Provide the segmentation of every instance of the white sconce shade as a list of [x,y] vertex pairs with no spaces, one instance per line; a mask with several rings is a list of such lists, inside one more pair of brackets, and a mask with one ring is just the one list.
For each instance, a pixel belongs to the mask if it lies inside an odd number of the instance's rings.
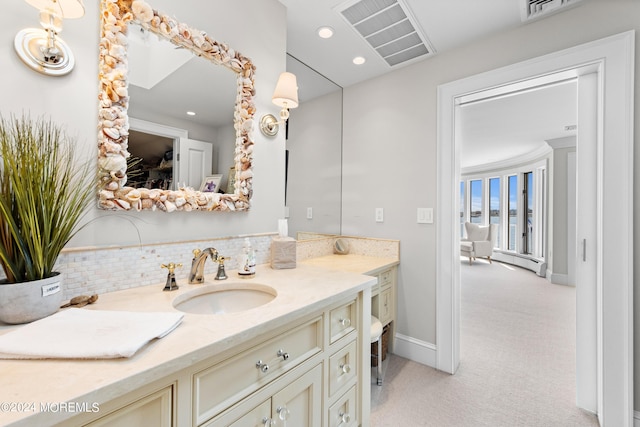
[[298,107],[298,91],[296,76],[289,72],[282,72],[279,78],[272,99],[273,103],[278,106],[289,109]]
[[65,19],[71,19],[83,17],[85,11],[82,0],[25,0],[27,3],[41,11],[51,11]]
[[278,132],[280,125],[285,123],[289,117],[289,109],[298,107],[299,103],[298,98],[298,90],[296,77],[293,73],[287,72],[283,72],[279,77],[276,87],[272,97],[272,102],[276,105],[282,107],[280,114],[280,120],[278,120],[271,114],[264,115],[260,121],[260,128],[263,134],[267,136],[275,136]]

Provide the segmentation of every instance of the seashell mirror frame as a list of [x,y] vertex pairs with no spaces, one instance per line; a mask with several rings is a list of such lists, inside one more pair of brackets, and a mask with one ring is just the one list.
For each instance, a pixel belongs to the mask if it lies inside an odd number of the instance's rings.
[[[254,79],[255,67],[251,60],[223,43],[213,40],[204,32],[190,27],[153,8],[143,0],[101,0],[101,32],[99,50],[99,68],[98,149],[99,207],[108,210],[160,210],[165,212],[184,211],[245,211],[249,209],[252,196],[252,184],[253,140],[252,135],[255,106],[253,98],[255,94]],[[229,68],[237,74],[237,94],[234,113],[234,125],[236,133],[235,150],[235,190],[233,194],[200,192],[188,187],[177,190],[165,190],[127,187],[128,130],[129,124],[127,109],[129,104],[128,87],[127,35],[129,22],[135,22],[151,32],[215,64]]]

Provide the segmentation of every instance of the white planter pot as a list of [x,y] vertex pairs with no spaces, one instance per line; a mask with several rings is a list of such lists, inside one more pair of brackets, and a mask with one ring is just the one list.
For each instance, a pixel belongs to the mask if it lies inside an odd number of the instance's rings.
[[14,284],[0,284],[0,321],[11,324],[18,324],[31,322],[48,316],[55,313],[59,308],[61,304],[63,296],[62,287],[62,275],[57,272],[54,276],[45,279]]

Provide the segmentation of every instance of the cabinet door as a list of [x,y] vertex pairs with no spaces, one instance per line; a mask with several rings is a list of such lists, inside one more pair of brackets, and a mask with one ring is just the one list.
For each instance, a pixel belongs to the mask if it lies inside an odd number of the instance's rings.
[[390,287],[382,291],[379,297],[379,318],[383,325],[385,325],[393,319],[393,289]]
[[168,387],[136,401],[101,418],[86,425],[88,427],[101,427],[105,426],[112,427],[148,426],[169,427],[173,425],[173,402],[172,404],[173,386]]
[[271,398],[250,411],[233,423],[229,424],[229,427],[269,427],[277,425],[270,417],[271,413]]
[[276,419],[279,427],[298,427],[302,426],[315,427],[320,427],[322,418],[322,365],[319,365],[314,368],[284,388],[279,392],[273,395],[272,400],[272,417]]

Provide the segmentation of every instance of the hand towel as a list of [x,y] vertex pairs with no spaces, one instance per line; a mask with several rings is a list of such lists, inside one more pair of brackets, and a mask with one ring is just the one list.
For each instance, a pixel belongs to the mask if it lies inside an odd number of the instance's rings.
[[184,314],[175,312],[132,312],[91,310],[79,308],[70,308],[18,328],[0,336],[0,359],[105,359],[130,357],[151,340],[164,337],[180,324]]

